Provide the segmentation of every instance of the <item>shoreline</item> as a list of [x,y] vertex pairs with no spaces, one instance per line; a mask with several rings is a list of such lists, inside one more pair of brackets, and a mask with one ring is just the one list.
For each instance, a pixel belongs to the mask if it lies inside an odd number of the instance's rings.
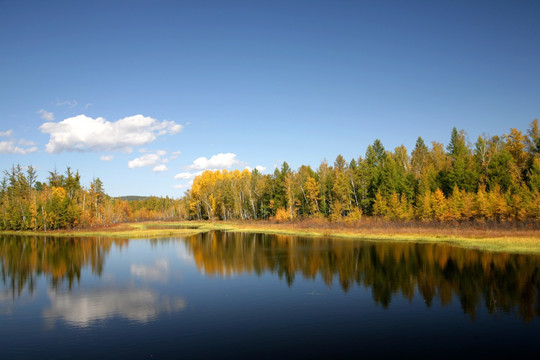
[[325,224],[316,225],[299,222],[280,223],[249,221],[150,221],[138,223],[127,223],[92,229],[88,229],[41,231],[0,231],[3,235],[69,237],[91,237],[95,236],[125,238],[155,238],[173,236],[192,236],[197,234],[214,230],[222,231],[256,233],[297,236],[320,237],[369,241],[381,241],[423,243],[441,243],[466,248],[487,251],[534,254],[540,254],[540,230],[523,230],[475,229],[462,227],[444,228],[439,229],[427,226],[393,228],[383,223],[360,228],[352,226],[329,227]]

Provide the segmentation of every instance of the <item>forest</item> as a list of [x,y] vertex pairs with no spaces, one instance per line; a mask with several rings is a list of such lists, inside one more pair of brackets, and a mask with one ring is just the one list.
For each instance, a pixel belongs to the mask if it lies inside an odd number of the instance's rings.
[[388,220],[451,221],[484,220],[509,221],[540,220],[540,138],[537,118],[524,133],[514,128],[502,136],[479,136],[474,144],[470,144],[464,131],[453,128],[448,146],[433,141],[429,147],[420,136],[410,154],[403,145],[387,152],[380,139],[368,146],[364,157],[347,161],[340,154],[331,165],[325,160],[315,169],[303,164],[296,172],[285,162],[269,176],[255,171],[207,171],[195,178],[191,189],[186,195],[189,206],[189,217],[193,219],[273,219],[279,221],[310,217],[323,217],[331,221],[358,220],[364,215],[380,217]]
[[368,146],[364,156],[348,161],[339,154],[332,165],[324,160],[315,170],[304,164],[295,171],[285,162],[271,174],[263,174],[256,170],[208,170],[195,178],[190,190],[180,199],[152,197],[129,201],[108,196],[100,179],[95,178],[87,189],[81,185],[79,173],[68,168],[63,175],[56,170],[50,171],[46,182],[39,182],[35,168],[16,165],[5,171],[0,186],[0,230],[48,230],[96,227],[131,221],[156,220],[261,220],[288,221],[297,219],[320,218],[334,222],[359,220],[367,216],[393,221],[480,222],[488,220],[501,222],[538,221],[540,217],[540,135],[536,118],[524,133],[514,128],[502,136],[479,136],[474,144],[470,143],[464,130],[452,129],[448,146],[433,141],[429,147],[420,136],[410,154],[403,144],[389,152],[378,139]]
[[186,217],[181,213],[185,206],[180,206],[181,200],[177,200],[152,196],[135,201],[129,201],[118,198],[112,198],[105,193],[103,182],[98,177],[92,181],[89,188],[81,186],[79,171],[74,172],[68,167],[64,175],[55,170],[50,172],[45,183],[37,181],[37,172],[31,165],[25,169],[19,165],[15,165],[9,170],[4,171],[4,176],[0,184],[0,230],[50,230],[99,227],[130,221],[157,220],[171,220]]

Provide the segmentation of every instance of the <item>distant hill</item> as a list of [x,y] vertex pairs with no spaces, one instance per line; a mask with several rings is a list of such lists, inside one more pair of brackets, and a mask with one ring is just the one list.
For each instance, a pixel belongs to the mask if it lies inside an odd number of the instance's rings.
[[129,201],[136,201],[145,200],[149,198],[149,196],[136,196],[130,195],[132,196],[120,196],[115,198]]

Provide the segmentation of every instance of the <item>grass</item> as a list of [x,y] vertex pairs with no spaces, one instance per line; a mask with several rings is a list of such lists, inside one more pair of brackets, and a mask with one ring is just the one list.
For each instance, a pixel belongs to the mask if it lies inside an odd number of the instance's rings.
[[311,236],[321,236],[345,239],[357,239],[369,241],[401,241],[419,243],[445,243],[465,248],[489,251],[519,253],[540,254],[540,231],[524,229],[518,230],[512,228],[504,229],[492,229],[481,227],[455,226],[441,227],[425,225],[401,226],[387,222],[379,222],[368,224],[345,224],[337,225],[330,223],[314,223],[309,221],[282,223],[275,223],[267,221],[258,221],[254,222],[185,222],[192,226],[197,224],[206,229],[240,232],[262,233],[284,235]]
[[101,228],[78,230],[63,230],[43,232],[36,232],[28,231],[24,232],[4,231],[4,234],[61,236],[102,236],[122,238],[154,238],[176,236],[189,236],[213,230],[287,235],[332,237],[344,239],[358,239],[372,241],[402,241],[420,243],[445,243],[461,247],[489,251],[540,254],[540,231],[532,227],[492,226],[488,224],[480,225],[437,224],[401,223],[394,223],[386,221],[363,221],[352,223],[334,223],[318,220],[306,220],[282,223],[267,221],[255,221],[211,222],[207,221],[157,222],[130,223]]
[[[186,228],[181,225],[177,225],[177,227],[170,227],[170,225],[176,225],[176,223],[145,222],[143,223],[131,223],[115,225],[107,227],[94,228],[79,230],[68,230],[42,231],[2,231],[1,234],[22,235],[43,235],[59,237],[95,237],[97,236],[123,238],[155,238],[175,236],[188,236],[197,234],[202,232],[209,231],[204,227],[190,228]],[[161,227],[161,224],[169,225]]]

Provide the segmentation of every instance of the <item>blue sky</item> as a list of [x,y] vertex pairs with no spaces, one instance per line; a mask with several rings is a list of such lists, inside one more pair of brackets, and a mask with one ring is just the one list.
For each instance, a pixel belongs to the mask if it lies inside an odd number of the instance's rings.
[[101,178],[109,195],[155,195],[182,196],[194,174],[205,169],[259,167],[268,173],[285,160],[294,168],[306,163],[316,168],[325,157],[331,163],[339,153],[349,160],[364,155],[367,146],[378,137],[389,151],[402,143],[411,151],[418,136],[447,144],[452,127],[466,130],[472,143],[480,134],[501,135],[513,127],[525,131],[532,120],[540,115],[540,1],[83,1],[24,1],[0,0],[0,168],[7,169],[16,164],[35,166],[43,182],[51,169],[79,169],[86,187],[95,176]]

